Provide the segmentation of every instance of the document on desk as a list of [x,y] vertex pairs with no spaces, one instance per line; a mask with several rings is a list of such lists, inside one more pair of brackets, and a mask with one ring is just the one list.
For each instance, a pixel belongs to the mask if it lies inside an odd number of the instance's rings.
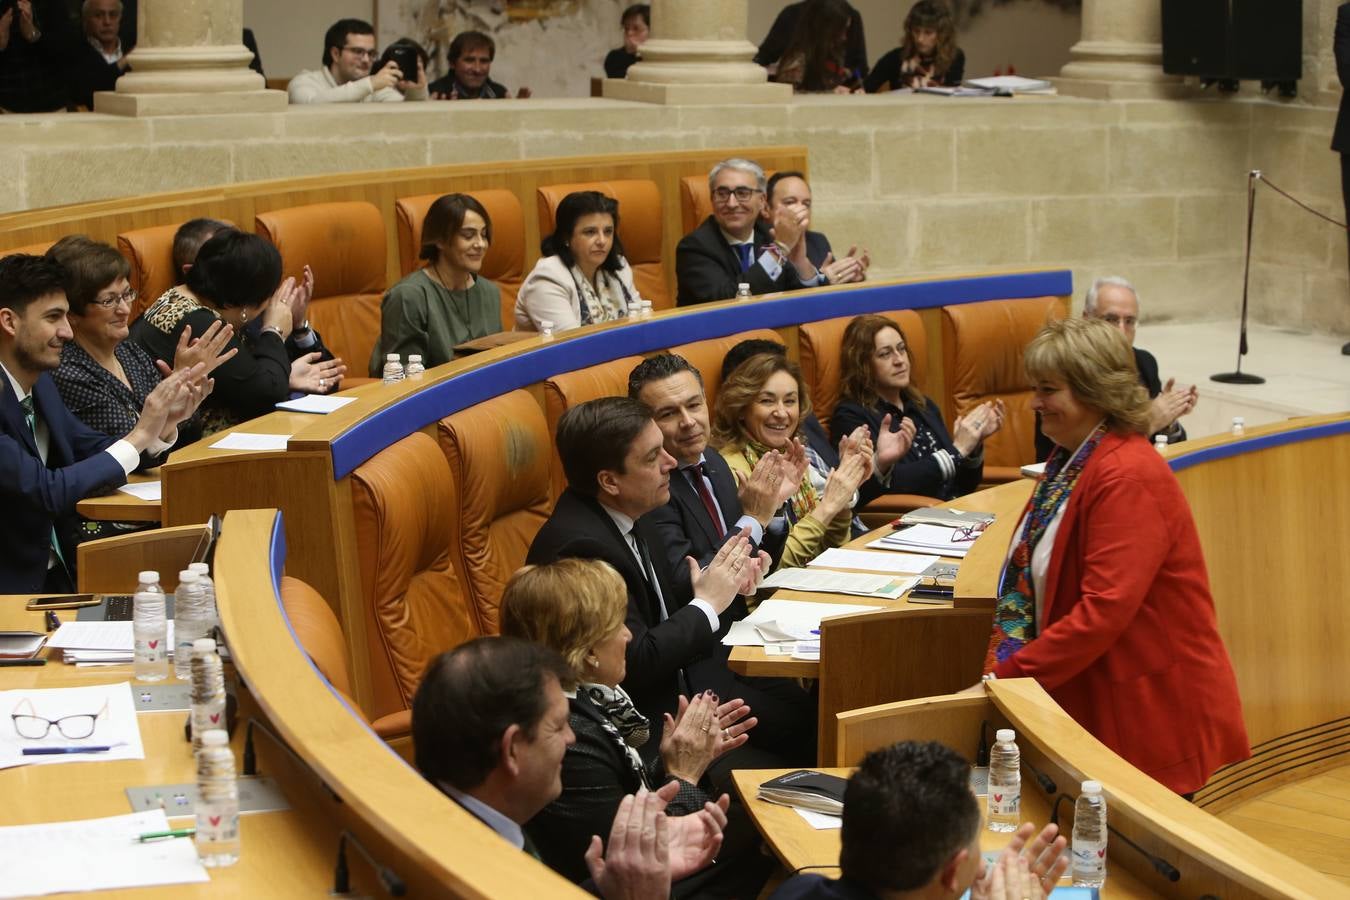
[[289,411],[325,415],[335,411],[350,403],[355,401],[355,397],[343,397],[313,394],[307,394],[301,397],[276,403],[276,408]]
[[145,501],[158,502],[162,501],[162,481],[152,481],[128,483],[119,487],[118,491]]
[[[131,663],[134,645],[132,621],[103,621],[65,621],[48,641],[48,648],[63,650],[66,663],[85,664]],[[168,620],[166,640],[169,656],[173,655],[174,621]]]
[[811,592],[837,593],[891,600],[897,600],[917,583],[917,576],[901,577],[891,575],[851,573],[823,569],[787,568],[778,571],[761,582],[761,587],[780,588]]
[[209,881],[209,875],[199,860],[192,839],[173,839],[140,843],[135,839],[141,834],[164,831],[170,827],[163,809],[111,817],[0,828],[0,899],[78,891],[88,891]]
[[[77,762],[144,759],[145,755],[130,682],[80,687],[0,691],[0,721],[5,724],[0,730],[0,768],[28,765],[48,765]],[[93,717],[93,727],[86,737],[69,738],[55,725],[51,725],[43,737],[31,739],[19,736],[19,726],[11,717],[16,714],[54,721],[67,717]],[[24,749],[82,747],[108,747],[101,751],[59,753],[48,755],[23,755]],[[62,723],[69,733],[88,731],[88,723],[75,718]],[[42,729],[36,719],[28,723],[35,734]]]
[[842,817],[794,807],[794,811],[814,829],[820,830],[842,829]]
[[231,432],[209,446],[213,449],[251,451],[284,451],[292,435]]
[[808,566],[842,569],[851,569],[872,572],[918,575],[938,560],[937,556],[885,551],[851,550],[839,548],[829,548],[809,562]]
[[[804,641],[819,637],[811,632],[819,631],[821,619],[835,616],[882,611],[886,606],[799,601],[771,598],[761,603],[747,618],[733,623],[721,644],[728,646],[763,646],[770,644]],[[765,632],[773,635],[775,639],[766,639]]]
[[868,547],[880,549],[937,554],[941,556],[963,558],[973,544],[978,534],[965,538],[957,538],[957,529],[928,524],[920,524],[903,528],[869,543]]

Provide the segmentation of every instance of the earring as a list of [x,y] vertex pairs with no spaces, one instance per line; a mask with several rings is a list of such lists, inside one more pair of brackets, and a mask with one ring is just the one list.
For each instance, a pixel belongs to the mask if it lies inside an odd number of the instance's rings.
[[241,308],[240,319],[241,325],[247,322],[247,314],[246,309]]

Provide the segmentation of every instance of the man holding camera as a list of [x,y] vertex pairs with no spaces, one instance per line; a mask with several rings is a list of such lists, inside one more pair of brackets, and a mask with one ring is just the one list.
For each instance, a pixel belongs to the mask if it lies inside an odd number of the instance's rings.
[[397,102],[427,99],[427,85],[424,67],[413,51],[406,63],[410,71],[416,67],[416,80],[409,80],[394,56],[377,66],[378,57],[373,26],[359,19],[342,19],[329,28],[325,37],[323,68],[303,72],[293,78],[287,87],[291,104],[367,102]]

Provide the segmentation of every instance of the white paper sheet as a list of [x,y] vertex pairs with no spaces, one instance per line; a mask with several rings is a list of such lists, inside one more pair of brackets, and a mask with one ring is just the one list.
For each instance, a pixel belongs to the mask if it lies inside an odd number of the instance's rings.
[[[133,621],[102,621],[64,621],[48,640],[47,646],[56,649],[69,649],[131,652],[134,648]],[[174,622],[171,618],[167,623],[167,641],[170,652],[173,648]]]
[[[0,729],[0,768],[28,765],[46,765],[79,762],[145,758],[130,682],[82,687],[0,691],[0,721],[6,726]],[[12,726],[11,715],[16,712],[35,715],[53,720],[69,715],[98,714],[107,701],[107,709],[96,719],[94,731],[89,737],[77,740],[64,737],[54,725],[42,739],[20,738]],[[22,755],[23,748],[118,745],[106,751],[34,756]]]
[[0,899],[75,891],[88,891],[209,881],[209,875],[199,861],[192,839],[175,839],[140,843],[135,840],[141,834],[170,829],[163,809],[112,817],[0,828]]
[[354,401],[355,397],[343,397],[313,394],[307,394],[302,397],[277,403],[275,408],[291,411],[324,415],[333,412]]
[[917,583],[917,577],[900,577],[893,575],[852,573],[823,569],[789,568],[781,569],[761,582],[761,587],[782,588],[810,592],[836,593],[890,600],[896,600]]
[[806,821],[813,829],[823,830],[842,829],[842,817],[825,814],[793,807],[794,811]]
[[160,502],[162,498],[162,481],[148,481],[146,482],[129,483],[119,487],[118,491],[146,501]]
[[920,574],[939,559],[937,556],[890,552],[829,548],[812,560],[808,566],[858,570],[883,573]]
[[285,450],[292,435],[274,434],[257,434],[237,432],[231,432],[209,446],[213,449],[251,451],[270,451]]
[[928,524],[919,524],[896,531],[866,545],[874,548],[915,552],[934,553],[948,557],[964,557],[979,535],[975,535],[969,540],[952,541],[956,529]]
[[774,623],[789,634],[808,634],[814,629],[818,629],[822,618],[884,610],[887,606],[825,603],[772,598],[763,602],[745,619],[733,623],[722,643],[727,646],[762,646],[766,643],[756,626],[762,623]]

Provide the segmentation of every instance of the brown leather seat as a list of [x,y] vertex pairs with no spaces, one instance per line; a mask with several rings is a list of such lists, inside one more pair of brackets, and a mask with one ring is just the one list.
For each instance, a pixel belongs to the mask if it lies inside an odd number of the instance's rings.
[[757,339],[769,340],[782,343],[781,335],[770,329],[759,329],[728,336],[669,347],[669,352],[683,357],[701,372],[707,402],[710,410],[715,407],[717,395],[722,380],[721,376],[723,360],[730,349],[744,340]]
[[262,213],[256,217],[256,231],[275,245],[281,254],[285,276],[303,277],[303,267],[308,263],[315,276],[315,291],[309,306],[309,320],[330,350],[346,362],[352,374],[365,372],[381,328],[380,305],[385,288],[386,254],[385,226],[376,206],[365,202],[338,202],[297,207]]
[[1061,317],[1062,310],[1056,297],[1045,297],[982,302],[942,307],[943,367],[951,404],[944,409],[948,423],[986,400],[1001,398],[1007,407],[1003,428],[985,442],[984,479],[989,482],[1017,480],[1022,465],[1035,462],[1034,415],[1030,408],[1032,386],[1023,367],[1024,348],[1049,319]]
[[498,634],[500,599],[507,581],[524,562],[530,545],[552,509],[551,486],[552,442],[544,412],[529,391],[515,390],[439,420],[439,438],[457,494],[458,506],[451,511],[449,545],[457,556],[455,567],[463,576],[467,595],[476,611],[478,627],[483,634]]
[[[523,214],[519,200],[512,191],[501,189],[487,189],[467,192],[482,204],[491,220],[492,242],[482,264],[481,275],[500,287],[503,330],[511,330],[514,326],[514,308],[517,294],[525,276],[526,239]],[[400,198],[395,202],[400,258],[400,272],[405,276],[418,267],[423,222],[429,207],[444,193],[432,193]]]
[[[572,406],[589,400],[611,396],[627,396],[627,381],[631,371],[643,358],[639,356],[631,356],[554,376],[544,383],[545,412],[550,443],[554,445],[558,421],[566,410]],[[560,495],[567,483],[555,447],[551,464],[551,479],[554,499]]]
[[173,238],[180,224],[174,224],[130,230],[117,235],[117,247],[130,265],[130,284],[139,294],[130,316],[133,320],[177,281],[173,266],[172,252]]
[[670,308],[673,304],[663,258],[662,206],[660,192],[655,182],[648,180],[614,180],[541,186],[536,192],[541,236],[546,236],[554,232],[556,207],[566,195],[578,191],[598,191],[619,202],[619,234],[627,260],[633,270],[634,283],[644,299],[651,301],[655,309]]
[[480,634],[459,576],[453,567],[450,544],[452,523],[458,500],[445,458],[435,440],[421,431],[412,433],[362,464],[351,475],[352,499],[372,693],[371,714],[375,719],[408,709],[426,666],[435,656]]
[[[345,642],[339,621],[326,600],[306,582],[285,575],[281,581],[281,597],[286,616],[301,646],[319,671],[355,711],[362,712],[353,697]],[[370,724],[380,737],[391,743],[411,744],[411,714],[408,709],[379,718]]]

